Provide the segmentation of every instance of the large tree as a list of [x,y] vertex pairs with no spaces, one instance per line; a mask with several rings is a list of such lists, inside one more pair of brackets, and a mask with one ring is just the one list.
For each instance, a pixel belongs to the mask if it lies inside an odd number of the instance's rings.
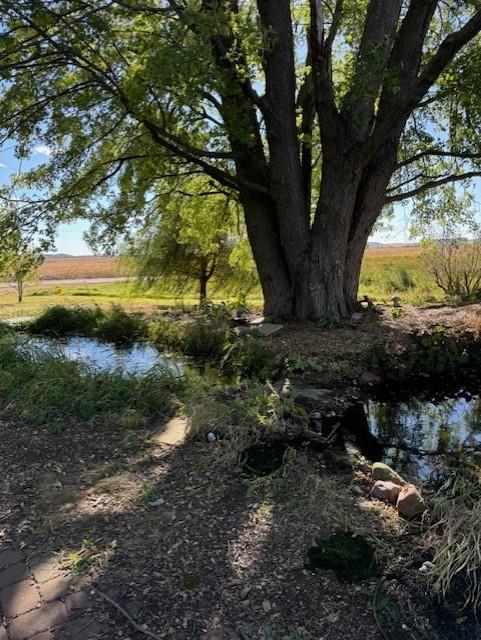
[[481,100],[481,6],[479,0],[141,0],[3,0],[2,57],[0,68],[5,80],[0,122],[7,137],[19,139],[19,153],[27,154],[40,141],[51,146],[51,161],[25,178],[27,187],[47,183],[53,188],[48,200],[35,203],[35,214],[53,222],[57,210],[66,218],[86,211],[116,232],[149,208],[154,185],[179,174],[202,173],[210,178],[212,191],[223,190],[236,195],[243,208],[246,227],[262,285],[267,313],[300,318],[343,317],[355,307],[361,261],[369,234],[386,204],[413,197],[440,186],[481,175]]

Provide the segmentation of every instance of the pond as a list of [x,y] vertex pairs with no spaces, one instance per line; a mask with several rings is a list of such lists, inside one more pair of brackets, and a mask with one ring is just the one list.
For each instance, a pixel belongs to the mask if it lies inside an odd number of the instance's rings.
[[[360,450],[373,461],[384,461],[408,479],[426,481],[436,478],[445,466],[447,459],[455,463],[460,453],[468,451],[481,452],[481,397],[465,394],[439,401],[432,401],[414,398],[404,402],[382,402],[371,400],[347,412],[344,418],[344,426],[352,435]],[[365,417],[360,416],[361,411]]]
[[62,339],[56,339],[34,336],[36,337],[25,337],[22,343],[23,348],[35,349],[65,356],[69,359],[86,363],[97,370],[113,372],[118,371],[128,374],[143,375],[155,366],[164,367],[175,375],[182,376],[186,368],[186,364],[180,359],[161,353],[154,347],[148,344],[137,343],[127,347],[120,347],[91,338],[73,337]]

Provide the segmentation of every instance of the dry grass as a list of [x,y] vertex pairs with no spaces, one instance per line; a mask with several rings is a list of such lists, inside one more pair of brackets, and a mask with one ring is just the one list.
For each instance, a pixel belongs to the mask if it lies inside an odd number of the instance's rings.
[[59,279],[99,278],[116,277],[123,275],[118,259],[114,257],[84,256],[86,257],[56,258],[47,258],[40,267],[39,272],[39,276],[42,280]]
[[394,257],[417,256],[422,252],[421,246],[401,244],[393,244],[388,246],[376,248],[368,248],[365,253],[366,257]]

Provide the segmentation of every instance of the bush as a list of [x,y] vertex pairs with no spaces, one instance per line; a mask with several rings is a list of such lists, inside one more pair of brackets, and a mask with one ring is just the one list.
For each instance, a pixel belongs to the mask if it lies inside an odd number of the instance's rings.
[[162,348],[168,348],[178,350],[181,346],[184,333],[184,327],[175,322],[170,322],[162,318],[161,318],[152,322],[149,327],[149,338],[155,346]]
[[432,273],[437,285],[443,290],[448,297],[461,302],[475,302],[481,300],[481,237],[471,242],[467,243],[453,239],[437,241],[432,241],[426,244],[423,254],[425,262]]
[[146,338],[148,335],[148,325],[144,317],[140,314],[128,313],[118,305],[113,305],[109,311],[97,318],[97,325],[94,332],[95,336],[102,340],[108,341],[117,344],[129,344],[137,340]]
[[61,305],[57,305],[48,309],[27,325],[28,331],[34,334],[45,334],[60,337],[71,335],[92,335],[97,325],[99,320],[103,315],[99,307],[92,308],[78,307],[69,308]]
[[229,332],[224,328],[212,323],[201,320],[198,320],[193,323],[186,326],[181,342],[181,349],[184,354],[203,359],[207,359],[215,361],[219,360],[229,346]]
[[270,346],[263,341],[252,336],[246,336],[242,338],[232,337],[230,345],[225,353],[222,362],[223,368],[238,373],[244,377],[255,377],[263,380],[272,379],[278,376],[281,370],[282,364],[281,360],[273,351]]

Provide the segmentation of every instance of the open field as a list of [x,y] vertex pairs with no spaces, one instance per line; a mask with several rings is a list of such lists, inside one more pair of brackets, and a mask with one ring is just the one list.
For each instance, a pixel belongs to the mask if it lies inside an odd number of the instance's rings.
[[379,258],[387,256],[391,257],[412,256],[416,256],[420,255],[422,248],[418,245],[394,244],[380,247],[367,248],[365,253],[366,257]]
[[50,257],[46,259],[40,267],[39,272],[40,279],[44,280],[59,279],[67,279],[112,277],[116,277],[123,274],[117,258],[112,257],[94,256],[66,257],[54,258]]

